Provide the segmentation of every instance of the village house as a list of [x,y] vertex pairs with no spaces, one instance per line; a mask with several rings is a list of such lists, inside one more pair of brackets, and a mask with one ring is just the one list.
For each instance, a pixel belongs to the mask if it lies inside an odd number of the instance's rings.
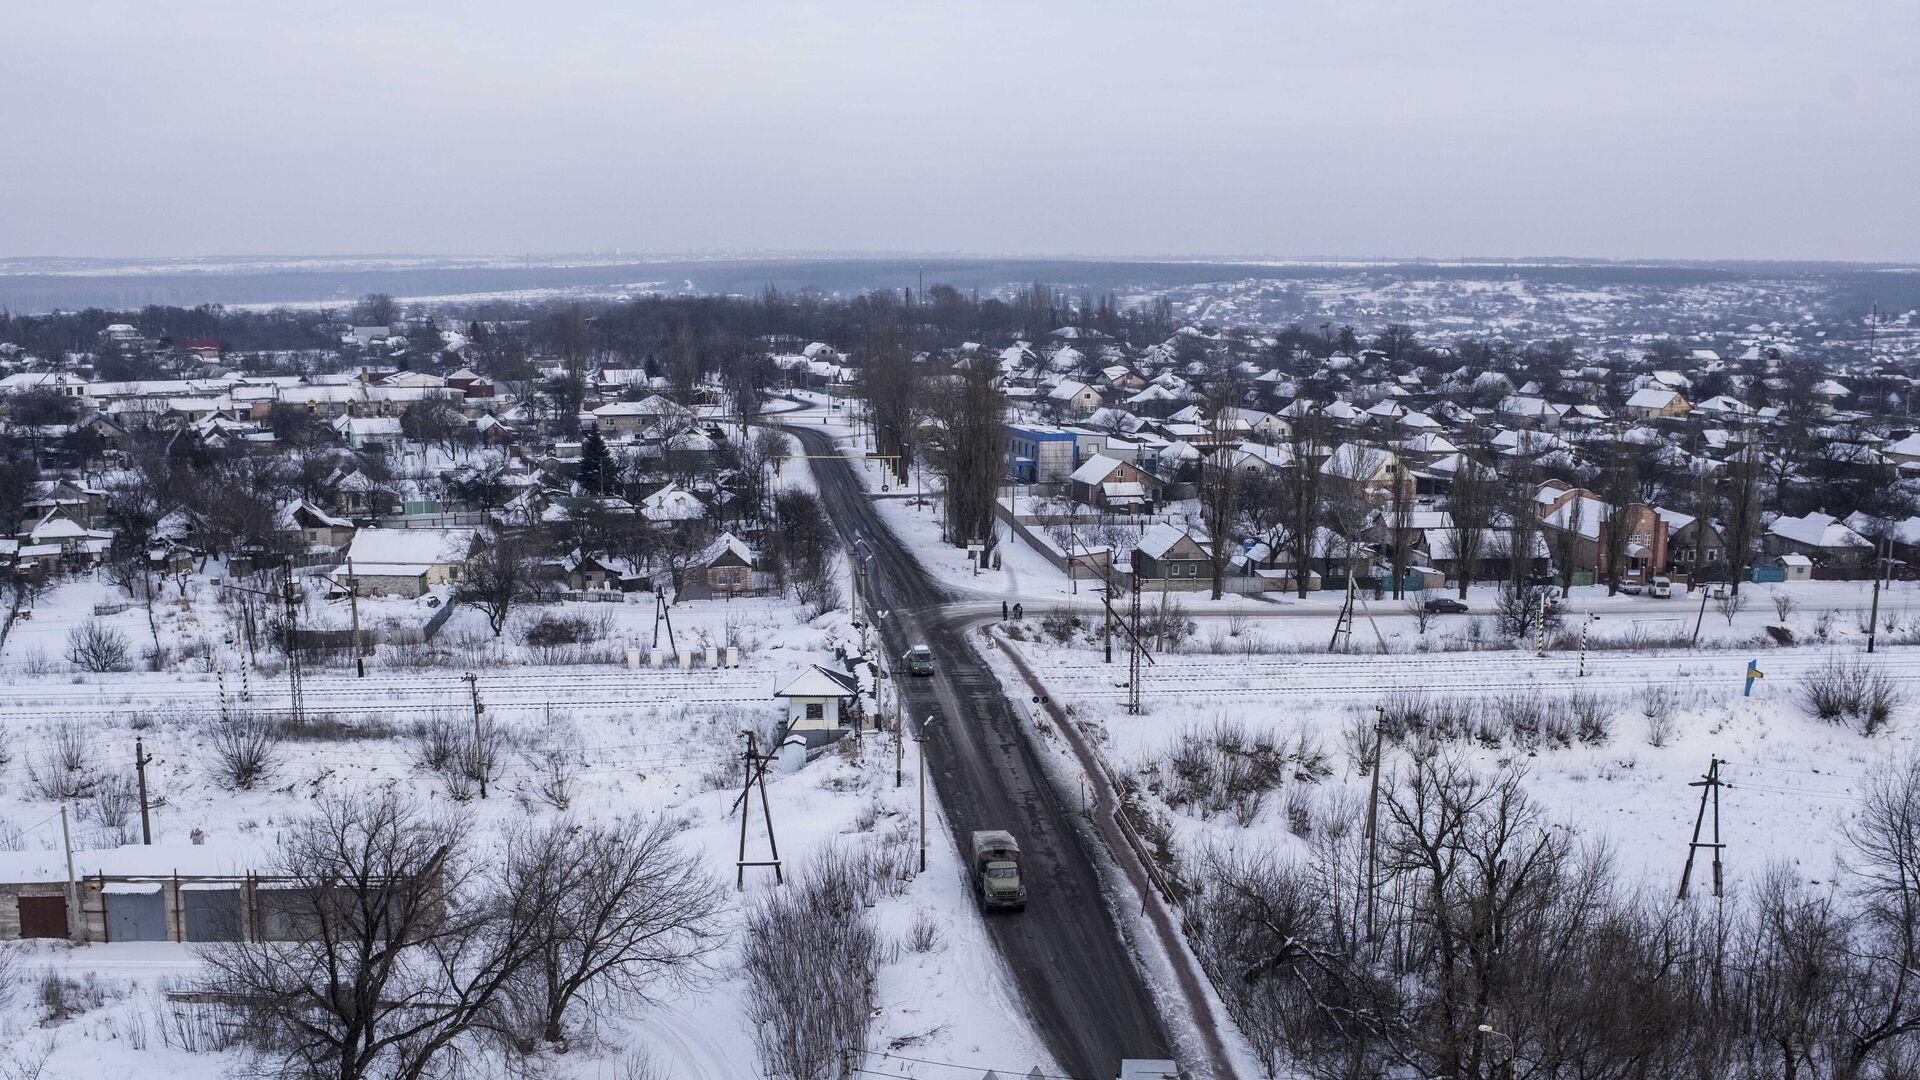
[[415,598],[438,586],[459,583],[479,545],[479,538],[473,529],[391,529],[367,528],[356,531],[345,552],[345,581],[361,595],[394,595]]
[[1873,556],[1873,543],[1831,515],[1813,510],[1799,517],[1781,516],[1768,524],[1763,542],[1767,555],[1800,555],[1808,558],[1814,577],[1843,579],[1866,575]]
[[1153,492],[1158,480],[1135,464],[1102,454],[1095,454],[1070,475],[1071,496],[1076,502],[1106,510],[1131,512],[1149,510],[1153,503]]
[[1644,420],[1654,420],[1685,415],[1692,407],[1677,390],[1655,386],[1649,386],[1638,390],[1624,403],[1624,410],[1628,416]]
[[788,730],[805,738],[809,745],[817,745],[837,739],[850,723],[861,723],[863,718],[858,706],[859,689],[856,679],[849,674],[834,671],[816,664],[809,666],[777,688],[774,695],[785,703]]
[[1138,587],[1146,587],[1149,582],[1177,589],[1194,589],[1210,586],[1212,573],[1211,555],[1200,540],[1179,526],[1160,522],[1148,528],[1137,543],[1132,556],[1134,576]]
[[746,543],[729,532],[718,537],[695,557],[683,576],[680,597],[693,600],[741,596],[754,591],[757,556]]

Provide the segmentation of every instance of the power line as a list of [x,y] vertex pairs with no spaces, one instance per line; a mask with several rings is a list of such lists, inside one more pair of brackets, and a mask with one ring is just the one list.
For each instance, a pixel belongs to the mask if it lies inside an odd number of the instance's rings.
[[[1040,1071],[1036,1068],[1025,1070],[999,1068],[965,1063],[948,1062],[920,1058],[884,1051],[862,1049],[855,1051],[864,1055],[952,1069],[976,1071],[983,1074],[989,1071],[1013,1077],[1040,1077],[1044,1080],[1091,1080],[1074,1074],[1059,1074]],[[884,1075],[902,1075],[898,1074],[879,1074]]]

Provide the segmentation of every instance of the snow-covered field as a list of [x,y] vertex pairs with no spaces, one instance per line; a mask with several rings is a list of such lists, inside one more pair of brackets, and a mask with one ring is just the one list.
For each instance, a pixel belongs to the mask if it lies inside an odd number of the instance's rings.
[[[1182,853],[1190,857],[1209,845],[1239,847],[1296,845],[1293,814],[1318,802],[1364,800],[1368,781],[1356,754],[1382,709],[1457,717],[1465,705],[1476,735],[1443,743],[1484,767],[1525,769],[1527,788],[1558,823],[1611,848],[1622,871],[1656,889],[1675,889],[1701,799],[1697,781],[1716,757],[1723,762],[1720,822],[1729,885],[1749,880],[1774,862],[1789,862],[1810,880],[1827,879],[1862,784],[1874,767],[1912,752],[1920,729],[1920,648],[1895,645],[1867,658],[1857,643],[1745,653],[1726,651],[1596,651],[1587,658],[1585,676],[1574,653],[1495,650],[1395,655],[1163,653],[1142,673],[1141,715],[1127,715],[1125,648],[1110,666],[1090,641],[1064,645],[1002,638],[1040,673],[1055,700],[1066,706],[1115,771],[1138,778],[1152,808],[1164,816]],[[1273,739],[1284,754],[1302,746],[1323,752],[1328,774],[1314,781],[1294,776],[1251,807],[1206,809],[1178,800],[1172,759],[1183,737],[1205,737],[1223,727]],[[1906,698],[1890,729],[1869,738],[1850,725],[1814,720],[1796,698],[1804,677],[1838,656],[1882,671]],[[1537,708],[1569,725],[1566,738],[1517,736],[1508,722]],[[1602,716],[1605,732],[1573,730],[1573,718],[1581,709]],[[1747,660],[1756,659],[1764,676],[1745,697]],[[1389,773],[1407,757],[1390,747],[1385,764]],[[1018,637],[1039,637],[1031,624]]]

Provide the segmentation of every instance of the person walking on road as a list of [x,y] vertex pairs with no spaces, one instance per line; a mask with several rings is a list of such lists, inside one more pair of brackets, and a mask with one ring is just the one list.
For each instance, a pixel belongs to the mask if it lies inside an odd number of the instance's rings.
[[1002,607],[1003,609],[1002,617],[1003,621],[1007,621],[1009,617],[1009,613],[1008,602],[1003,599]]

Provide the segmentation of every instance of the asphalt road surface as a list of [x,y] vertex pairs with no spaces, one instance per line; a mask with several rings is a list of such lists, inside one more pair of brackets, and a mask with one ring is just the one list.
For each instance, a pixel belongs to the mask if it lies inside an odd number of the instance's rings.
[[[1061,805],[996,678],[965,636],[966,616],[944,610],[951,598],[879,519],[847,461],[815,459],[815,472],[825,505],[848,544],[870,553],[870,589],[875,607],[889,614],[881,623],[884,646],[895,657],[915,643],[927,643],[937,655],[938,672],[933,678],[901,678],[909,715],[916,726],[930,714],[940,717],[927,739],[929,762],[937,793],[963,853],[971,831],[1008,828],[1020,841],[1030,885],[1026,912],[988,916],[986,926],[1018,983],[1039,1033],[1063,1071],[1076,1077],[1115,1077],[1122,1057],[1171,1057],[1155,1001],[1116,928],[1083,834]],[[821,432],[793,428],[808,454],[835,454],[831,439]]]

